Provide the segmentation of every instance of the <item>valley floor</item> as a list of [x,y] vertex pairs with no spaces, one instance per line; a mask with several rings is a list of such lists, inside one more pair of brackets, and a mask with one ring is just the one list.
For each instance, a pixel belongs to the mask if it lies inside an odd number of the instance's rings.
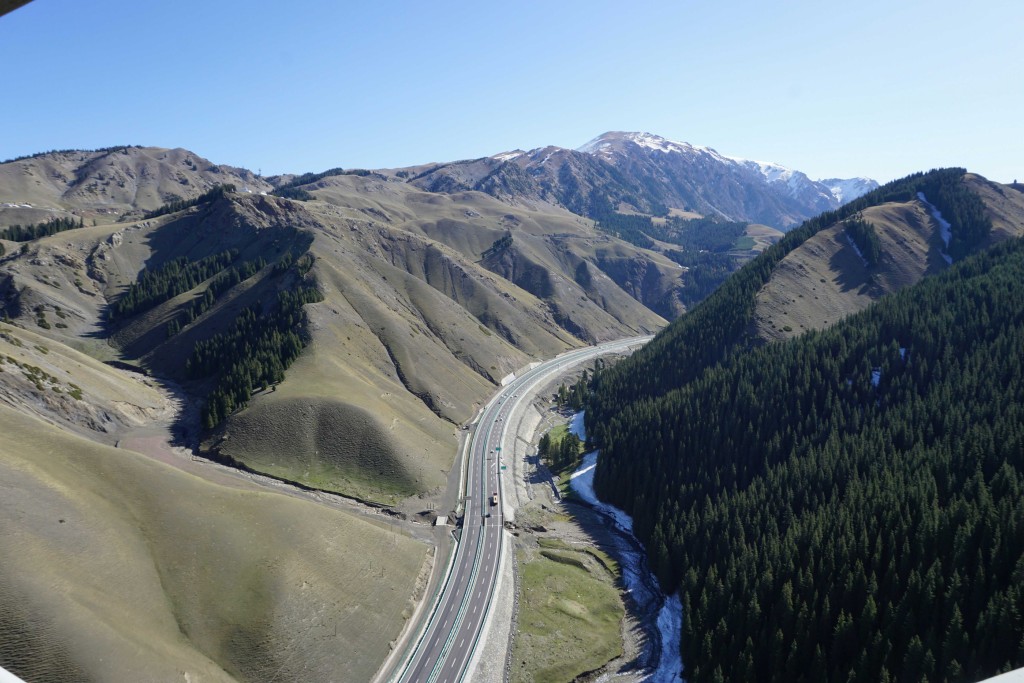
[[[566,499],[553,475],[536,457],[536,443],[545,432],[569,421],[569,416],[558,411],[549,400],[563,377],[551,383],[530,406],[514,415],[510,423],[519,433],[506,484],[506,502],[516,509],[505,512],[513,521],[515,567],[510,561],[505,580],[510,587],[496,603],[494,625],[480,660],[479,680],[501,681],[610,680],[629,682],[649,680],[650,668],[657,663],[660,653],[657,620],[660,602],[655,601],[656,585],[647,591],[624,587],[616,557],[639,550],[600,513],[585,505]],[[568,586],[572,582],[572,600],[546,599],[539,604],[523,591],[536,589],[548,595]],[[513,637],[501,633],[502,625],[514,619]],[[603,624],[614,613],[611,641]],[[579,642],[572,632],[593,634]],[[610,590],[613,602],[609,603],[605,592]],[[496,662],[505,662],[499,673]]]

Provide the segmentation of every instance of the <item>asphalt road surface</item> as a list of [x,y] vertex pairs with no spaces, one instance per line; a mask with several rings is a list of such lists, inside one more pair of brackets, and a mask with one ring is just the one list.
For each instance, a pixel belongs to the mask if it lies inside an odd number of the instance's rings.
[[[468,667],[482,633],[500,567],[503,529],[501,470],[501,451],[505,442],[508,417],[520,401],[532,401],[535,393],[551,378],[575,365],[590,361],[599,356],[622,351],[646,342],[651,337],[636,337],[568,352],[528,370],[501,389],[487,405],[472,433],[465,493],[463,524],[451,571],[434,609],[422,630],[412,655],[406,659],[393,679],[405,683],[455,683],[465,680]],[[517,435],[511,433],[507,438],[509,445]]]

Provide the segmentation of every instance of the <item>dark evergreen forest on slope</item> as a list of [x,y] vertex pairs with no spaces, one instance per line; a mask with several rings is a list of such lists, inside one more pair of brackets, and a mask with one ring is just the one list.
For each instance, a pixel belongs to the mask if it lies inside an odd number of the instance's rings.
[[[269,298],[246,308],[236,315],[226,330],[195,342],[184,369],[188,379],[209,380],[210,390],[202,410],[202,422],[205,429],[213,429],[233,412],[246,406],[253,393],[283,381],[285,370],[297,359],[307,342],[307,318],[303,306],[324,300],[313,279],[307,277],[315,259],[309,252],[297,258],[289,250],[276,262],[267,274]],[[197,260],[182,256],[153,269],[144,269],[110,309],[109,318],[115,322],[138,314],[207,283],[203,295],[182,306],[167,325],[167,336],[174,336],[213,307],[220,297],[264,270],[267,265],[262,256],[250,261],[238,261],[238,250],[232,249]]]
[[[685,609],[682,653],[688,681],[975,681],[1024,663],[1024,242],[1016,240],[958,262],[952,269],[887,299],[827,330],[748,351],[737,334],[723,354],[665,343],[596,375],[587,426],[602,452],[595,480],[600,495],[634,515],[636,533],[648,546],[650,561],[666,591],[680,590]],[[701,308],[674,324],[666,336],[695,334],[686,324]],[[719,291],[706,302],[704,314],[727,311]],[[675,368],[675,387],[656,375],[659,368]],[[765,263],[753,262],[745,277],[756,279]],[[725,339],[733,320],[714,328]]]
[[606,378],[605,391],[599,392],[588,405],[588,434],[615,413],[624,402],[660,395],[695,378],[705,369],[746,348],[752,342],[747,336],[758,292],[784,257],[818,232],[842,220],[852,218],[868,207],[891,201],[910,201],[920,190],[950,223],[957,252],[964,253],[983,239],[992,228],[981,200],[961,182],[966,169],[949,168],[914,174],[881,187],[831,212],[824,213],[806,222],[727,279],[712,295],[667,328],[646,346],[620,364],[617,371]]

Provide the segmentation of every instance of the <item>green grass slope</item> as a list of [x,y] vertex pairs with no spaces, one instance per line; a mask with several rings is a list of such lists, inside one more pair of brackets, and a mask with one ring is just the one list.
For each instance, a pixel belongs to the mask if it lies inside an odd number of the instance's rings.
[[426,555],[426,546],[345,513],[277,494],[232,489],[215,485],[130,452],[98,445],[0,405],[5,438],[0,443],[0,629],[0,665],[30,681],[249,680],[367,680],[383,660],[408,615],[411,592]]
[[619,631],[625,608],[617,589],[618,567],[599,550],[579,551],[563,543],[542,543],[541,549],[521,550],[517,559],[520,570],[517,624],[509,680],[518,683],[558,683],[571,680],[598,669],[623,652]]

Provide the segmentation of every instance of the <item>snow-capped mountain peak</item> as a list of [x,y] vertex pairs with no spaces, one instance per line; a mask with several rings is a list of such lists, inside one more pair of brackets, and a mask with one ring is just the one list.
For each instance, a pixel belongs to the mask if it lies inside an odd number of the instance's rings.
[[745,167],[760,174],[767,182],[788,182],[793,179],[796,174],[803,175],[789,168],[773,162],[769,162],[745,159],[737,157],[727,156],[727,159],[737,164]]
[[625,132],[617,131],[605,133],[579,147],[576,151],[590,154],[614,164],[618,158],[627,158],[638,153],[654,162],[661,157],[667,161],[677,154],[700,165],[710,162],[718,162],[723,171],[740,174],[749,179],[751,175],[767,185],[775,193],[805,202],[820,210],[832,208],[856,198],[878,186],[874,181],[866,178],[836,179],[813,181],[804,173],[773,162],[754,160],[720,154],[715,149],[672,140],[646,132]]
[[642,148],[666,153],[673,152],[686,152],[697,149],[688,143],[675,141],[645,132],[626,132],[617,131],[605,133],[579,147],[576,151],[599,155],[606,155],[616,151],[621,151],[624,146],[630,143]]

